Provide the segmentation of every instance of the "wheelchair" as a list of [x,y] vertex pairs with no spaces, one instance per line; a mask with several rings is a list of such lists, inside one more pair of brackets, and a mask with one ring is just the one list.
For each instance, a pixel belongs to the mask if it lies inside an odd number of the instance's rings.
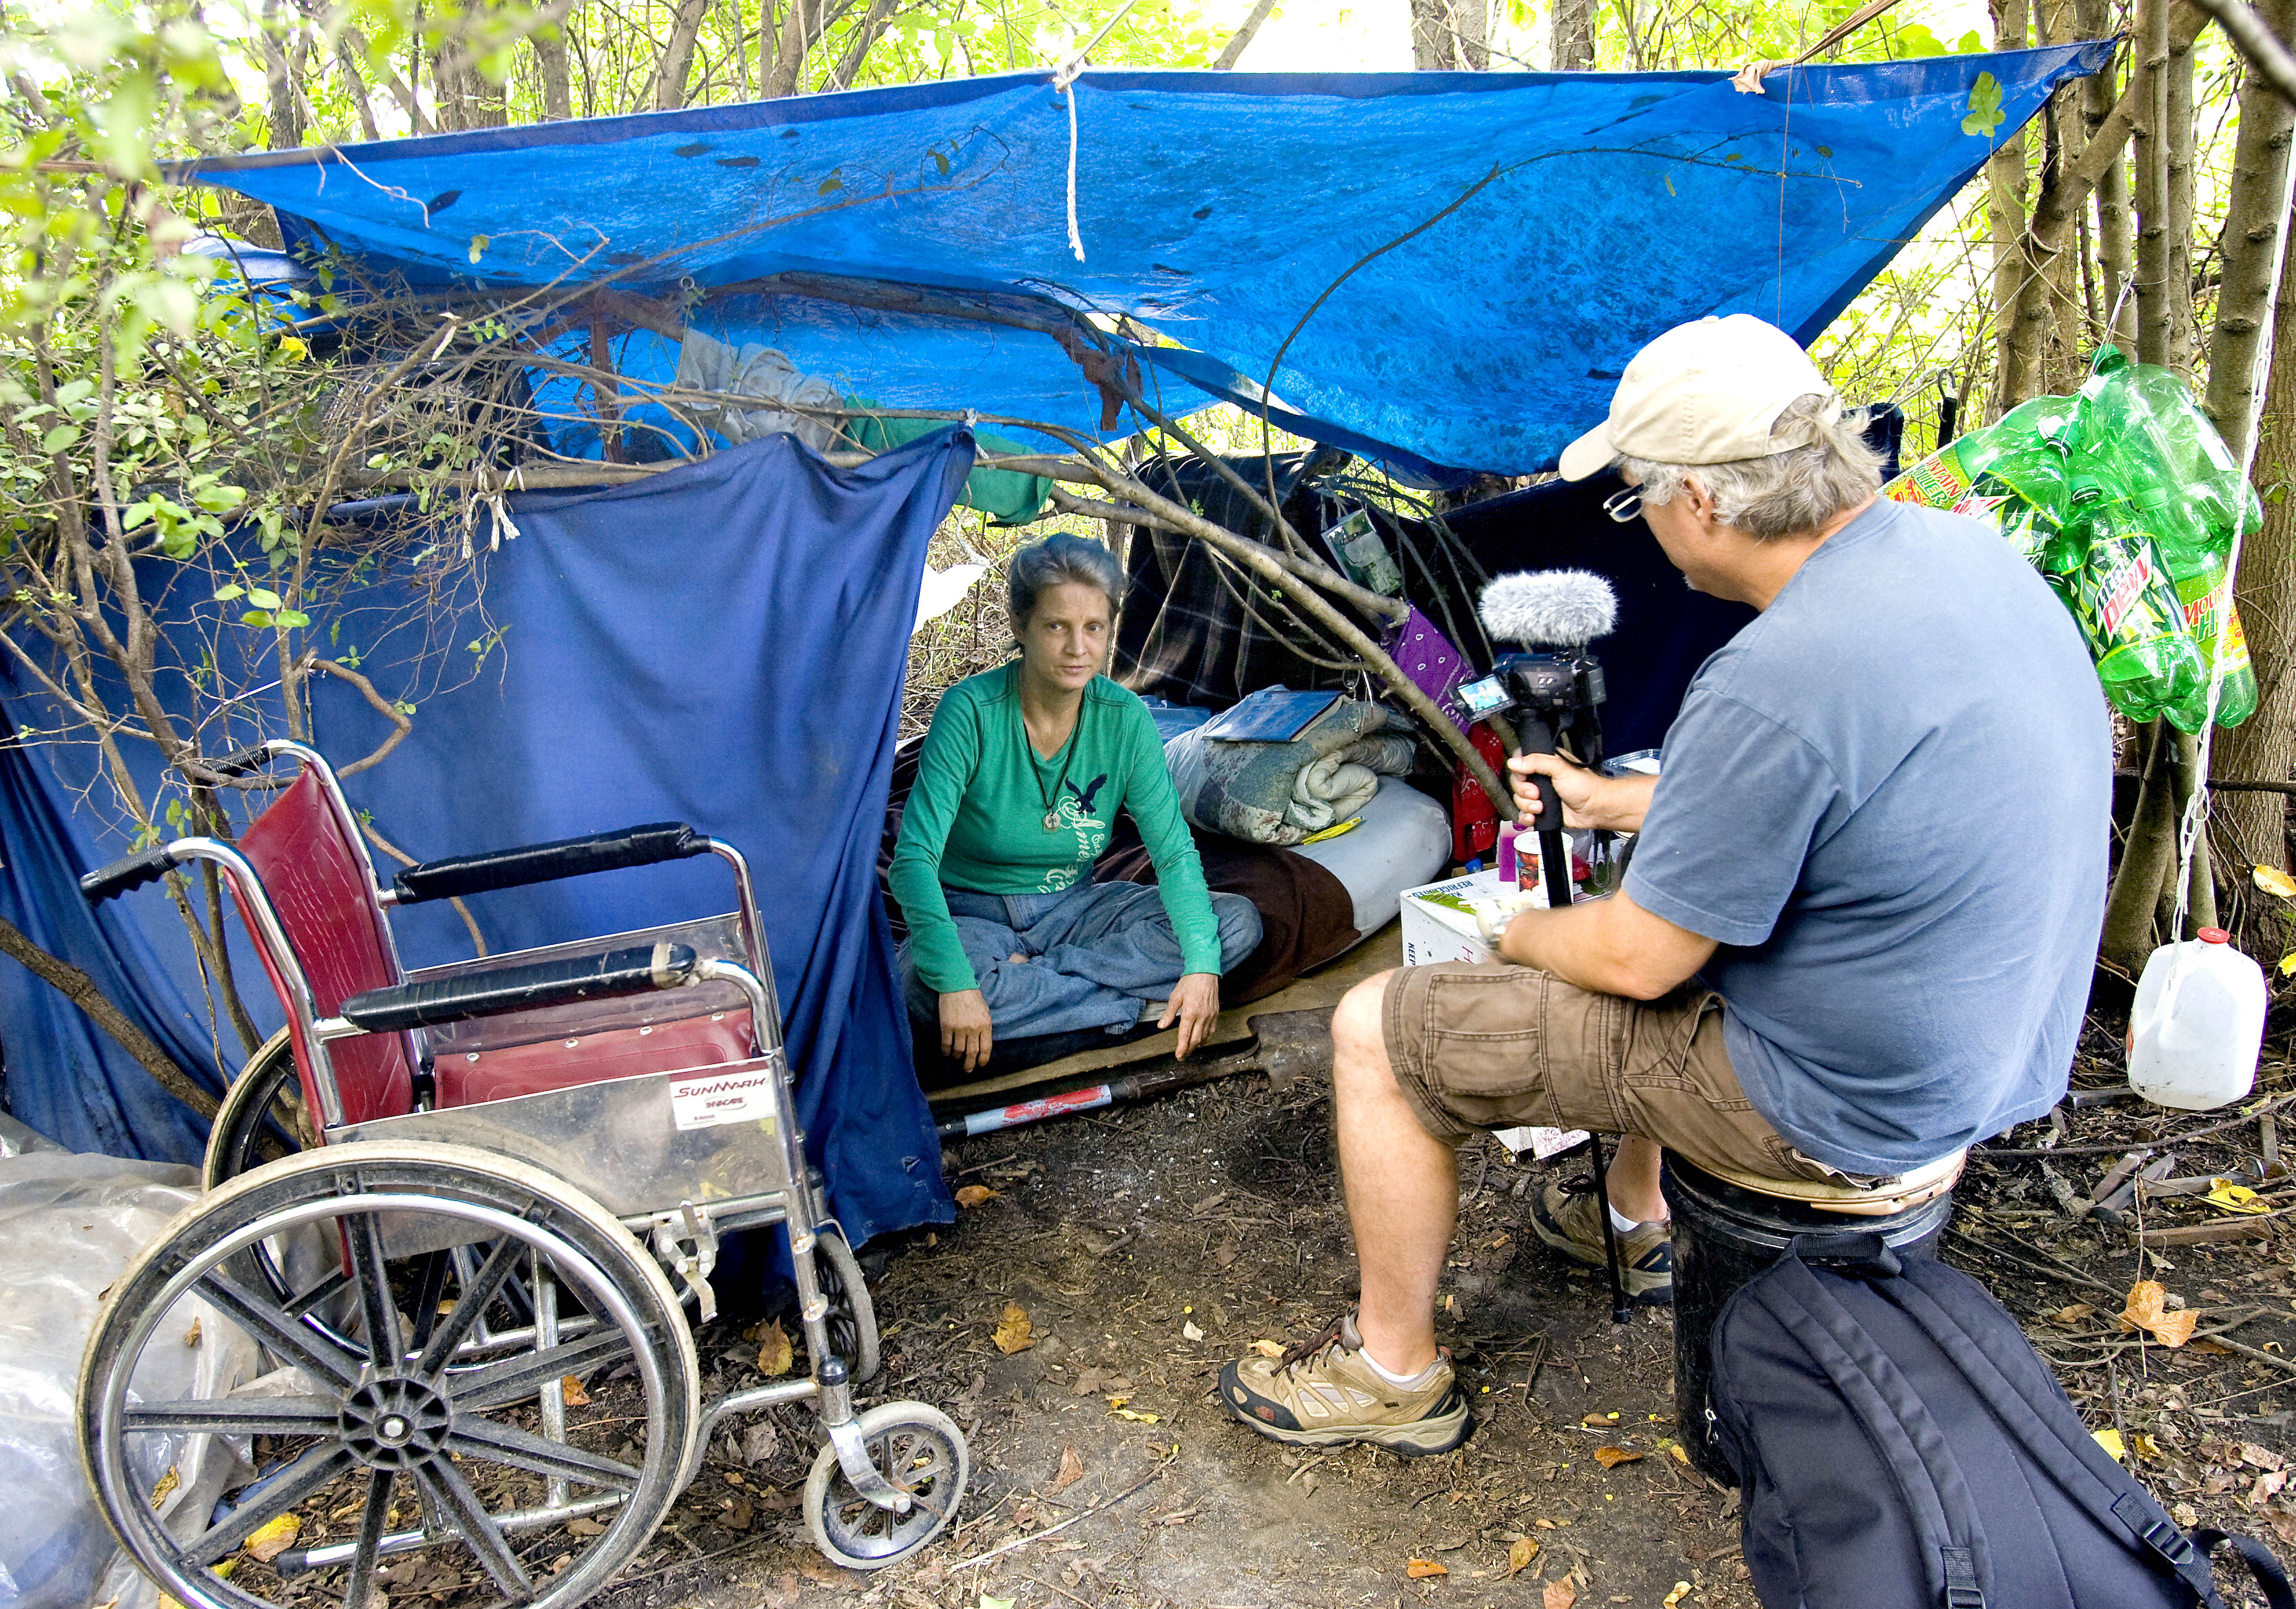
[[[411,866],[380,885],[335,775],[313,749],[275,740],[209,764],[233,776],[264,771],[280,792],[236,843],[178,838],[83,877],[89,901],[113,898],[197,859],[217,866],[288,1017],[283,1042],[250,1063],[217,1124],[203,1194],[139,1254],[111,1288],[87,1343],[77,1394],[81,1457],[110,1527],[164,1596],[197,1609],[369,1604],[452,1582],[447,1600],[569,1609],[607,1586],[660,1525],[726,1416],[783,1403],[811,1403],[824,1439],[801,1498],[811,1539],[836,1564],[867,1571],[915,1556],[949,1524],[969,1478],[964,1436],[935,1408],[901,1400],[855,1413],[854,1387],[877,1370],[878,1334],[865,1282],[802,1153],[774,987],[747,864],[732,846],[673,823]],[[707,855],[731,872],[734,908],[703,919],[406,973],[392,938],[392,907]],[[720,1235],[774,1224],[786,1234],[808,1370],[704,1402],[693,1331],[716,1316],[712,1274]],[[268,1373],[222,1397],[154,1400],[136,1382],[154,1350],[197,1344],[201,1324],[235,1326],[259,1348]],[[165,1523],[158,1511],[198,1437],[224,1438],[234,1477],[213,1510]],[[299,1093],[316,1145],[258,1164],[253,1141],[275,1097]]]

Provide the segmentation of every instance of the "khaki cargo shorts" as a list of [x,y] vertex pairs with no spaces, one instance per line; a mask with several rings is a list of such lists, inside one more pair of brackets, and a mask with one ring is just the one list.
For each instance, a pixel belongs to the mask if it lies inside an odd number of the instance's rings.
[[1721,997],[1695,986],[1649,1003],[1585,990],[1538,970],[1494,962],[1410,966],[1390,974],[1383,998],[1382,1026],[1386,1048],[1399,1087],[1430,1135],[1456,1146],[1480,1130],[1522,1125],[1643,1136],[1703,1167],[1867,1188],[1880,1180],[1845,1173],[1804,1155],[1757,1113],[1743,1094],[1724,1047],[1724,1015]]

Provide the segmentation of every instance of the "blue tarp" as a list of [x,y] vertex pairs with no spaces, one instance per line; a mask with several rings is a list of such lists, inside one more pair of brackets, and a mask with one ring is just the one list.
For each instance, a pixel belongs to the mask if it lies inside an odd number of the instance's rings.
[[[905,663],[927,544],[972,465],[972,437],[954,429],[842,471],[783,435],[636,483],[593,492],[528,494],[511,504],[520,534],[488,558],[484,608],[430,622],[430,640],[450,653],[502,627],[480,676],[420,700],[412,733],[381,766],[346,779],[346,792],[387,837],[421,856],[468,852],[660,820],[684,820],[742,849],[755,870],[811,1159],[824,1170],[832,1207],[854,1239],[951,1215],[930,1113],[916,1084],[875,874]],[[0,822],[7,858],[0,914],[64,949],[211,1086],[218,1083],[179,918],[156,890],[86,913],[71,879],[127,849],[77,798],[93,753],[83,744],[0,754]],[[9,1099],[18,1116],[67,1143],[128,1155],[195,1160],[201,1129],[41,983],[0,965]],[[487,896],[471,902],[494,950],[613,932],[732,908],[730,884],[718,861],[704,859]],[[370,751],[390,729],[355,691],[324,681],[314,692],[317,746],[341,762]],[[409,966],[468,956],[469,938],[448,908],[418,905],[393,915]],[[388,694],[438,677],[370,639],[361,668]],[[346,642],[380,613],[406,614],[404,583],[386,582],[347,608]],[[2,680],[9,721],[46,724],[41,699]],[[239,974],[266,1029],[280,1018],[243,951]],[[195,664],[203,641],[188,628],[168,644],[176,663]]]
[[[1726,72],[1286,75],[1089,70],[1076,82],[1075,199],[1085,261],[1067,243],[1070,110],[1042,72],[202,161],[183,171],[274,204],[296,238],[330,242],[419,283],[526,286],[615,275],[624,287],[684,295],[796,270],[951,288],[1027,291],[1140,321],[1180,348],[1143,347],[1176,413],[1215,395],[1250,398],[1283,348],[1272,390],[1303,432],[1410,467],[1525,472],[1549,466],[1562,444],[1603,415],[1614,378],[1635,349],[1667,326],[1702,315],[1748,310],[1812,339],[2062,81],[2101,67],[2111,47],[2091,45],[1772,72],[1760,95],[1736,92]],[[1049,339],[766,306],[716,329],[767,343],[890,406],[967,407],[1091,428],[1097,402]],[[1485,186],[1431,226],[1341,276],[1488,179]]]

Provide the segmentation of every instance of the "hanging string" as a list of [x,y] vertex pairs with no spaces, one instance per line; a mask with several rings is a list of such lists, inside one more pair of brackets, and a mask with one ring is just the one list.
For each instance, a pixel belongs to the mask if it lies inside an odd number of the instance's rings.
[[[2192,792],[2185,804],[2178,837],[2177,879],[2170,940],[2181,940],[2188,911],[2192,866],[2208,810],[2208,784],[2215,723],[2225,680],[2224,637],[2232,625],[2234,587],[2246,527],[2246,496],[2258,447],[2287,255],[2285,235],[2292,209],[2296,209],[2296,162],[2289,162],[2284,179],[2284,199],[2279,216],[2284,234],[2274,253],[2275,260],[2251,371],[2247,427],[2240,466],[2241,499],[2223,583],[2221,618],[2218,624],[2203,724],[2199,733]],[[2178,951],[2169,986],[2173,990],[2185,952]]]
[[1125,0],[1125,4],[1089,38],[1055,68],[1052,82],[1053,91],[1066,101],[1069,135],[1066,193],[1066,218],[1069,245],[1077,261],[1083,263],[1086,259],[1078,225],[1077,192],[1078,186],[1078,138],[1077,97],[1071,88],[1085,66],[1087,54],[1131,10],[1138,0]]

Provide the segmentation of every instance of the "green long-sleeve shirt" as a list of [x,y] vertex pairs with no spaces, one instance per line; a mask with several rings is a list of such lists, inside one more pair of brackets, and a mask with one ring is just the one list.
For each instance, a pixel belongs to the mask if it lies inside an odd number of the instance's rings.
[[[1160,891],[1190,973],[1221,972],[1218,934],[1200,861],[1169,777],[1153,719],[1138,696],[1100,676],[1085,687],[1076,729],[1049,760],[1037,756],[1029,742],[1020,704],[1020,665],[1016,662],[961,681],[941,697],[920,756],[918,778],[906,805],[889,882],[909,925],[913,957],[920,977],[939,994],[979,987],[947,907],[942,886],[1004,895],[1059,892],[1085,878],[1109,842],[1118,810],[1130,809],[1158,872]],[[1057,825],[1045,828],[1048,804]]]

